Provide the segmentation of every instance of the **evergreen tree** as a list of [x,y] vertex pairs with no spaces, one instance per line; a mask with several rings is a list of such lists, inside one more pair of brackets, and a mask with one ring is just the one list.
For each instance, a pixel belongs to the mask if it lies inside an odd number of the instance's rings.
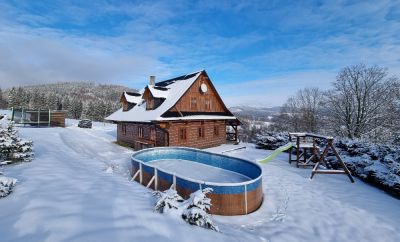
[[22,161],[31,161],[33,158],[33,148],[32,150],[33,143],[32,141],[21,139],[18,135],[17,131],[14,127],[13,122],[9,122],[6,127],[0,126],[0,165],[2,165]]
[[65,97],[62,101],[62,110],[66,110],[67,112],[67,116],[70,117],[70,111],[69,113],[70,107],[70,99],[67,97]]
[[7,107],[7,103],[6,101],[3,97],[3,93],[1,87],[0,90],[0,109],[5,109]]
[[12,87],[8,94],[8,107],[10,108],[14,108],[12,107],[16,108],[16,91],[15,87]]
[[58,105],[57,104],[57,97],[55,93],[51,93],[47,95],[46,100],[46,107],[52,110],[56,110]]
[[81,101],[77,99],[73,99],[71,103],[70,111],[72,118],[76,119],[80,119],[82,114],[83,106],[82,101]]

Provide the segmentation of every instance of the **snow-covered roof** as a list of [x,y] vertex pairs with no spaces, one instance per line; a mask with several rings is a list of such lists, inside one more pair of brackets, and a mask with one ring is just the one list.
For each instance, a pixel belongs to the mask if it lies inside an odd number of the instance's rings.
[[123,111],[122,108],[107,117],[106,120],[124,122],[122,121],[131,122],[142,122],[176,120],[189,120],[212,119],[226,120],[237,119],[233,116],[211,115],[193,115],[181,117],[162,117],[163,114],[173,107],[192,85],[204,70],[199,71],[157,83],[153,86],[149,85],[147,87],[155,98],[165,98],[165,101],[160,106],[153,110],[146,110],[146,102],[143,102],[142,96],[132,98],[131,101],[138,104],[128,111]]
[[168,97],[169,89],[164,87],[160,87],[149,85],[147,87],[153,96],[153,97],[158,98],[166,98]]
[[131,95],[134,93],[130,93],[124,92],[123,94],[125,98],[128,101],[126,102],[137,104],[141,102],[142,100],[142,94],[140,93],[137,94],[139,95]]

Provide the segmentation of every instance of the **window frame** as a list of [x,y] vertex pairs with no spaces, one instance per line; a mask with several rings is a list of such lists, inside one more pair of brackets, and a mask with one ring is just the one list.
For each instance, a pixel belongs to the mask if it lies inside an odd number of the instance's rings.
[[179,128],[178,135],[179,141],[186,141],[187,139],[187,129],[185,128]]
[[200,139],[204,139],[205,137],[205,129],[203,125],[202,124],[199,128],[198,126],[198,138]]
[[197,97],[191,97],[190,102],[190,109],[193,110],[197,110]]
[[211,100],[208,98],[206,98],[204,102],[205,108],[205,110],[209,110],[207,111],[211,110]]
[[214,125],[214,136],[219,136],[220,134],[219,129],[219,125]]
[[140,138],[144,138],[144,128],[142,126],[138,126],[138,137]]

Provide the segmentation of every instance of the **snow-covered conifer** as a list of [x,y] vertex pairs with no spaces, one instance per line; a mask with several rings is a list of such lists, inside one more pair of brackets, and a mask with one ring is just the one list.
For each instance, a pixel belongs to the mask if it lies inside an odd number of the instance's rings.
[[17,181],[16,179],[4,176],[3,177],[0,173],[0,198],[8,196],[12,191]]
[[168,211],[172,209],[180,209],[181,205],[184,200],[177,192],[178,191],[174,190],[171,186],[171,188],[165,191],[158,191],[154,192],[154,194],[158,199],[158,200],[155,205],[154,210],[158,212],[163,213]]
[[182,218],[190,224],[214,230],[219,231],[218,227],[215,225],[211,219],[211,216],[206,212],[211,208],[212,204],[211,203],[211,199],[205,196],[213,191],[211,188],[206,188],[202,190],[199,190],[191,194],[189,199],[185,203],[186,209],[183,210],[182,214]]
[[33,142],[29,140],[21,139],[18,135],[18,133],[14,126],[13,122],[10,122],[4,126],[7,126],[3,128],[3,124],[1,125],[0,130],[0,165],[8,164],[16,162],[25,161],[32,161],[34,153],[33,152]]

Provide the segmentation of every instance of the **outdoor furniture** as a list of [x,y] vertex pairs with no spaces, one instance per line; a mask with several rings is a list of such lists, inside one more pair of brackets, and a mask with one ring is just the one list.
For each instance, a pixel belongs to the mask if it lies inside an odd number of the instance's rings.
[[[289,151],[289,163],[296,162],[296,167],[305,166],[313,166],[310,179],[312,179],[315,174],[346,174],[349,178],[353,184],[354,180],[349,170],[334,147],[333,142],[334,141],[333,137],[324,136],[316,134],[304,133],[289,133],[289,141],[293,144]],[[331,149],[336,158],[337,158],[339,165],[342,169],[334,169],[331,163],[325,159],[329,151]],[[317,139],[326,144],[321,155],[320,149],[317,145]],[[295,149],[296,155],[294,160],[292,158],[293,149]],[[311,156],[307,158],[307,151],[310,151]],[[323,165],[324,169],[320,166]],[[314,164],[310,163],[314,161]]]
[[[289,163],[296,162],[296,167],[305,166],[314,166],[314,164],[312,164],[317,162],[317,154],[320,148],[320,147],[317,146],[316,141],[316,137],[311,136],[310,134],[302,133],[289,133],[289,141],[293,144],[291,148],[289,150]],[[295,157],[293,160],[292,158],[293,148],[295,151]],[[307,151],[311,152],[311,156],[307,158]]]

